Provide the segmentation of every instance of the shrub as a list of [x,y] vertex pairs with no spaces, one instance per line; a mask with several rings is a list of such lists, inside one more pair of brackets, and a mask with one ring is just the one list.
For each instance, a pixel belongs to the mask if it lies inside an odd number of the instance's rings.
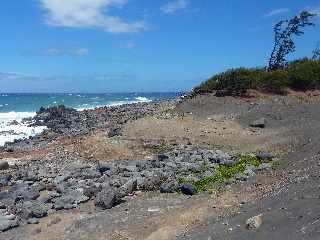
[[320,61],[314,61],[302,60],[304,61],[299,61],[292,64],[291,65],[288,71],[289,73],[289,78],[290,86],[295,89],[303,90],[314,89],[319,88],[320,84]]
[[223,73],[214,76],[202,84],[194,90],[196,93],[211,92],[215,90],[225,90],[228,95],[237,95],[242,96],[246,94],[248,89],[252,88],[259,84],[260,77],[262,70],[258,69],[253,69],[239,68],[237,69],[231,69]]
[[306,58],[304,59],[296,60],[289,63],[285,69],[268,71],[262,68],[257,68],[249,69],[245,68],[231,69],[219,74],[215,75],[194,89],[194,94],[208,93],[216,91],[224,91],[224,95],[242,96],[246,95],[247,91],[251,89],[270,92],[278,94],[285,94],[288,87],[298,90],[302,90],[315,89],[320,87],[320,61],[311,60]]
[[278,94],[285,94],[289,84],[289,80],[287,71],[283,70],[274,70],[276,71],[265,72],[262,77],[261,86],[258,86],[257,89],[261,89],[260,90]]
[[232,95],[244,95],[249,87],[250,85],[250,70],[244,69],[245,68],[241,68],[239,69],[231,70],[224,73],[217,77],[215,81],[216,83],[216,88],[219,90],[225,90]]

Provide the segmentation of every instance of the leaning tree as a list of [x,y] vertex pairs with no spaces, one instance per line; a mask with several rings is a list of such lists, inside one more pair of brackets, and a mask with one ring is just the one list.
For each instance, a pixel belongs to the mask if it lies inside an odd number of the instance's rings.
[[320,61],[320,42],[318,42],[316,47],[313,51],[313,53],[312,60],[316,61]]
[[274,70],[281,69],[285,67],[287,63],[286,56],[291,53],[295,51],[295,44],[292,38],[295,36],[300,36],[304,34],[302,30],[304,27],[316,25],[312,22],[312,18],[316,15],[303,10],[298,16],[296,16],[289,20],[283,20],[277,23],[274,28],[275,38],[274,43],[274,47],[269,60],[269,65],[268,70]]

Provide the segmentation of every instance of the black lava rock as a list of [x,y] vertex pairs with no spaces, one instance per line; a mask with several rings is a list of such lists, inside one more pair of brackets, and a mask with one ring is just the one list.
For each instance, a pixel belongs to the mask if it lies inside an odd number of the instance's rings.
[[191,184],[183,184],[180,188],[181,192],[186,195],[190,195],[191,196],[196,194],[197,192],[196,188]]

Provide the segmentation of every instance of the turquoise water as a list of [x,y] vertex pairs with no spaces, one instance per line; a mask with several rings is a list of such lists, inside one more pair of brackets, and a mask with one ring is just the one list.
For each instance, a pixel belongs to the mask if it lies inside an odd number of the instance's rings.
[[26,123],[22,121],[25,118],[33,117],[40,108],[41,106],[46,107],[58,105],[63,105],[74,108],[78,110],[88,109],[92,109],[97,107],[118,105],[139,102],[147,102],[155,100],[160,100],[174,98],[180,95],[176,93],[124,93],[102,94],[53,94],[0,94],[0,146],[3,146],[7,142],[11,142],[17,139],[21,139],[36,135],[40,133],[46,128],[45,126],[35,127],[31,127]]
[[98,94],[57,94],[51,93],[53,94],[0,94],[0,112],[4,113],[9,112],[35,112],[42,106],[46,107],[63,104],[64,106],[75,108],[79,110],[85,109],[89,109],[109,105],[118,105],[127,103],[142,102],[153,101],[151,100],[172,98],[179,95],[176,93],[120,93]]

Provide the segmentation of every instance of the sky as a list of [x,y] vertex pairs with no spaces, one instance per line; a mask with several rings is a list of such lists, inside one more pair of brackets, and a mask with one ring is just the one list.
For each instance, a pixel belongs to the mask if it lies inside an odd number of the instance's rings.
[[[302,11],[307,10],[320,14],[320,0],[270,0],[266,1],[248,0],[85,0],[2,0],[0,10],[0,92],[150,92],[183,91],[188,90],[213,75],[229,68],[262,66],[266,65],[273,45],[273,25],[283,19],[288,19]],[[320,38],[320,16],[314,19],[317,25],[306,30],[304,36],[296,39],[297,51],[289,57],[296,58],[310,55]]]

